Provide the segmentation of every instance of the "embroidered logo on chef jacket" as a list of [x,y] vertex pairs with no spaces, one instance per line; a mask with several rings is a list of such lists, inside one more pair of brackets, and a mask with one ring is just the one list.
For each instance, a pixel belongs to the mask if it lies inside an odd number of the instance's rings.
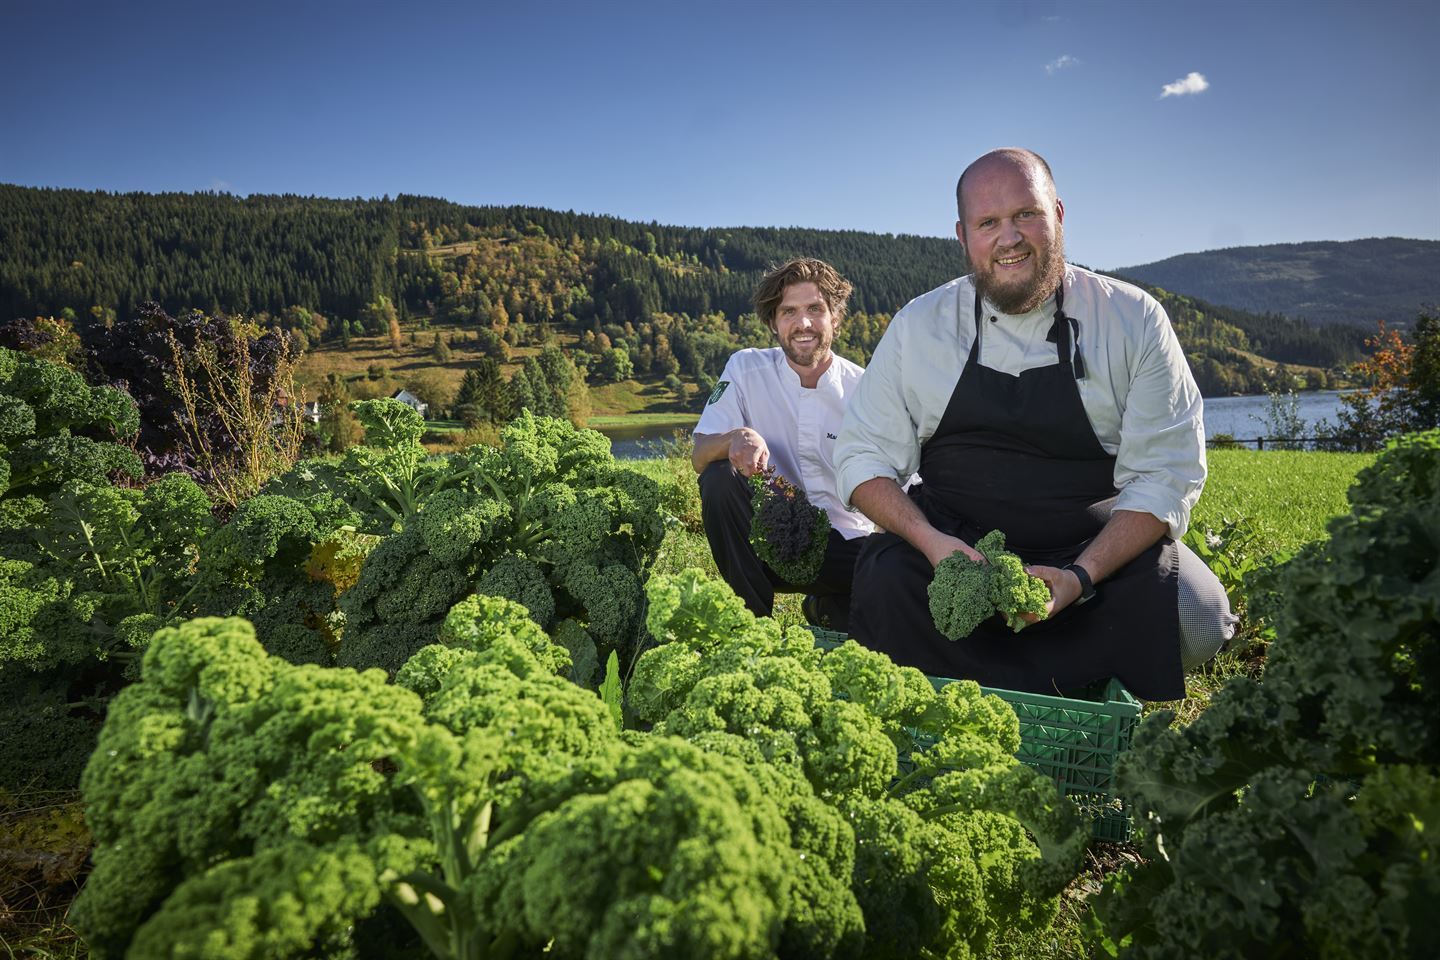
[[730,384],[730,381],[721,381],[716,384],[706,403],[713,404],[719,401]]

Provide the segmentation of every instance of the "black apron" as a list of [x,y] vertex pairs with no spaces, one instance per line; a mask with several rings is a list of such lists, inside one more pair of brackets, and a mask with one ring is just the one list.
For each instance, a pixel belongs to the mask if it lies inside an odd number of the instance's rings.
[[[1051,331],[1059,362],[1013,376],[979,364],[983,303],[975,292],[975,341],[936,431],[921,448],[921,484],[912,495],[931,525],[972,545],[993,528],[1005,533],[1007,547],[1028,563],[1060,567],[1074,561],[1107,521],[1115,500],[1114,457],[1103,451],[1085,411],[1076,382],[1083,360],[1072,360],[1072,325],[1078,342],[1078,323],[1063,314],[1063,286],[1056,294],[1056,322]],[[950,642],[933,626],[926,591],[934,570],[924,555],[895,534],[868,537],[856,567],[850,630],[859,642],[932,675],[976,680],[985,686],[1052,694],[1075,694],[1093,682],[1115,676],[1142,699],[1176,699],[1184,696],[1178,621],[1178,555],[1174,542],[1167,536],[1098,584],[1096,597],[1016,633],[994,616],[961,641]]]

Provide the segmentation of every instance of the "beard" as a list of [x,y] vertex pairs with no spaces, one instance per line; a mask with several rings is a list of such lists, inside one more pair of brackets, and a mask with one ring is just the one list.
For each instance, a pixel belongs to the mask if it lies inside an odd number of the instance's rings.
[[793,343],[794,335],[781,341],[780,345],[787,359],[797,367],[811,367],[824,362],[831,355],[834,333],[815,331],[816,340],[814,344],[807,348],[808,352],[803,352],[795,347]]
[[1027,244],[1035,259],[1034,269],[1029,279],[1019,278],[1009,282],[999,281],[993,261],[988,260],[983,264],[971,261],[965,248],[966,258],[979,293],[1004,314],[1021,315],[1033,311],[1056,291],[1063,280],[1065,267],[1063,225],[1056,223],[1054,235],[1043,249]]

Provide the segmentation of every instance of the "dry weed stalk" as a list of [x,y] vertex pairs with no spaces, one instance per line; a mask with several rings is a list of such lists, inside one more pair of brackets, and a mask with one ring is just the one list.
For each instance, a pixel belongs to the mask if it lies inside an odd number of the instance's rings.
[[295,393],[294,369],[300,355],[288,338],[283,340],[274,364],[274,373],[265,384],[257,383],[250,359],[254,326],[233,319],[225,323],[221,340],[201,343],[186,351],[171,332],[167,334],[174,365],[174,386],[183,408],[175,414],[195,455],[197,466],[206,473],[210,496],[233,509],[260,489],[267,480],[292,466],[299,456],[304,435],[302,409]]

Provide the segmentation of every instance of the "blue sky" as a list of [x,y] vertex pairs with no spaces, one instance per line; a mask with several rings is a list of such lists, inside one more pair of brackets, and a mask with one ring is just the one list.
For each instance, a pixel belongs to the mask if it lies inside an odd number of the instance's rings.
[[524,204],[697,226],[778,225],[940,235],[953,231],[953,181],[967,162],[991,147],[1020,144],[1048,157],[1065,201],[1069,259],[1108,269],[1223,246],[1387,236],[1440,239],[1440,4],[1411,0],[1368,2],[813,2],[533,3],[525,5],[433,2],[135,3],[0,0],[8,60],[0,93],[0,182],[85,189],[300,194],[336,197],[424,194],[472,204]]

